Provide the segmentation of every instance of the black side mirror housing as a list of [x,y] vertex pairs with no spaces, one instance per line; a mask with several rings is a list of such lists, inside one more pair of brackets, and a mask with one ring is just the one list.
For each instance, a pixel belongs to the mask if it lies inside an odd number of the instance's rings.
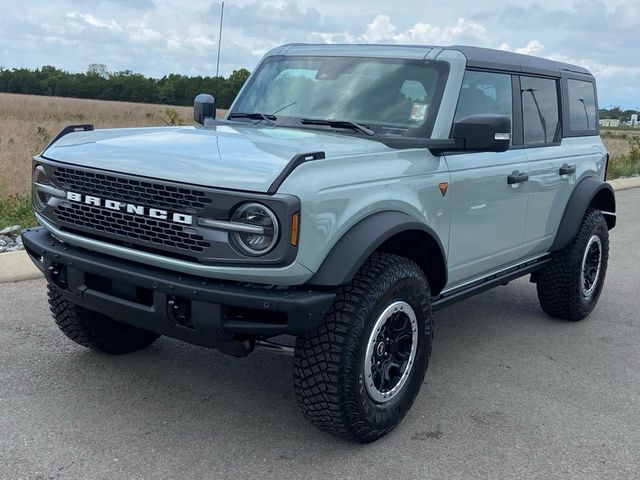
[[204,125],[207,119],[215,119],[216,114],[215,101],[214,97],[209,94],[198,94],[194,100],[194,104],[193,117],[196,122],[202,125]]
[[464,151],[483,152],[503,152],[509,149],[511,138],[511,121],[510,117],[506,115],[490,114],[474,114],[462,118],[455,122],[452,129],[451,137],[462,142]]

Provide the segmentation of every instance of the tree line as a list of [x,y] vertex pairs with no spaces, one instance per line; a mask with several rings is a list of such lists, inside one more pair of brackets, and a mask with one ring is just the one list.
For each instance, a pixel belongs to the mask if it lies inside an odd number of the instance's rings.
[[0,92],[82,98],[173,105],[192,105],[195,96],[199,93],[215,93],[217,108],[229,108],[236,95],[250,74],[245,68],[233,71],[228,77],[189,76],[176,74],[170,74],[158,79],[149,77],[127,70],[111,73],[104,64],[91,64],[85,73],[71,73],[49,65],[38,69],[17,68],[9,69],[0,68]]
[[631,120],[631,115],[640,113],[639,111],[631,109],[623,110],[618,106],[615,106],[609,109],[599,109],[599,119],[619,119],[620,121],[627,122]]

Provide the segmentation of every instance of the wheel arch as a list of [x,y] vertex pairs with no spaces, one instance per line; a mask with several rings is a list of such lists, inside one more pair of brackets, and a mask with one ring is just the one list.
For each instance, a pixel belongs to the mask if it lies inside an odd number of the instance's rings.
[[610,184],[594,177],[588,177],[581,180],[574,189],[565,208],[555,239],[551,247],[550,251],[556,251],[560,250],[570,243],[576,235],[578,231],[583,218],[588,208],[594,208],[602,211],[604,215],[609,230],[613,229],[616,224],[616,207],[614,191]]
[[402,256],[416,262],[425,273],[429,282],[432,295],[437,295],[444,287],[447,281],[446,255],[442,244],[436,232],[430,227],[399,211],[386,211],[373,214],[360,221],[348,230],[333,247],[313,277],[309,280],[309,284],[323,286],[338,286],[350,281],[367,258],[377,250]]

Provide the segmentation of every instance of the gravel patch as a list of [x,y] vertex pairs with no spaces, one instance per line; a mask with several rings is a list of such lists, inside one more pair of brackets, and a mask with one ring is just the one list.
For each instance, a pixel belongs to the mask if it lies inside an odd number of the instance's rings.
[[0,230],[0,253],[20,250],[24,249],[22,241],[21,236],[22,227],[19,225],[12,225],[14,226],[9,226]]

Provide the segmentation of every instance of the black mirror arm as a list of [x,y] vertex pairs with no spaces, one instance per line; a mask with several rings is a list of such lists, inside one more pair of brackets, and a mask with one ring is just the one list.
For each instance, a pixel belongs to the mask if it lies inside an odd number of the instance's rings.
[[428,149],[434,156],[439,156],[448,153],[464,151],[465,149],[465,144],[464,139],[456,138],[451,139],[433,140],[425,140],[423,147]]

